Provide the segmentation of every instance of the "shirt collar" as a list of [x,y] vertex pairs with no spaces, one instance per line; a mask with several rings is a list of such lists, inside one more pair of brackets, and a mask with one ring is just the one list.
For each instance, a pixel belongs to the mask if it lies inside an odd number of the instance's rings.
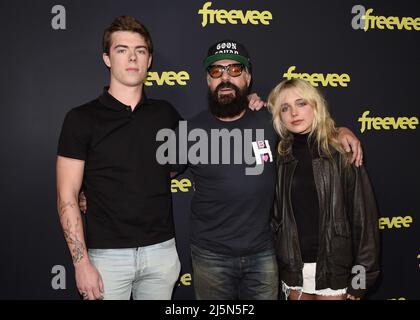
[[[131,106],[127,105],[124,104],[111,95],[108,91],[109,90],[109,86],[105,86],[107,87],[104,87],[103,92],[99,98],[100,103],[107,107],[116,111],[127,110],[128,107],[131,111]],[[137,110],[142,104],[146,103],[147,99],[145,92],[143,91],[141,98],[141,99],[137,105],[135,106],[134,110]]]

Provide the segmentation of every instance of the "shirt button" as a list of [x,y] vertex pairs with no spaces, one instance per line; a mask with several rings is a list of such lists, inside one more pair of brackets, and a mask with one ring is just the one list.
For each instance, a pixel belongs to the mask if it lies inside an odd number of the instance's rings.
[[127,112],[128,111],[131,111],[131,108],[130,107],[126,107]]

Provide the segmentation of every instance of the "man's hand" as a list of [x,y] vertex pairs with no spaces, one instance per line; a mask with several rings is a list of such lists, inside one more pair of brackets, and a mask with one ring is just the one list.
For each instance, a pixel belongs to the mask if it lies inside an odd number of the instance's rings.
[[85,214],[86,214],[87,208],[87,202],[84,192],[82,191],[79,195],[79,207],[80,211],[84,213]]
[[363,154],[360,141],[359,140],[353,133],[353,132],[346,128],[342,127],[338,129],[338,139],[346,152],[352,152],[351,163],[355,163],[357,167],[361,166],[363,161]]
[[261,109],[262,107],[266,107],[266,102],[265,102],[255,93],[251,93],[253,94],[248,95],[249,104],[249,108],[252,110],[257,111]]
[[360,298],[358,298],[350,294],[347,294],[347,300],[360,300]]
[[87,258],[75,264],[75,268],[76,284],[79,292],[82,296],[84,300],[99,300],[103,299],[103,292],[104,292],[102,279],[99,273],[95,267],[91,263]]

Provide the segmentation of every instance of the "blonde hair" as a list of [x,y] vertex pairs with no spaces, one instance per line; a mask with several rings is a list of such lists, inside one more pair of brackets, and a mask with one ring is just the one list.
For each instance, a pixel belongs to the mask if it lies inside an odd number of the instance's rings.
[[278,146],[278,151],[280,155],[284,156],[291,153],[293,137],[291,133],[285,127],[281,120],[281,101],[279,101],[279,96],[284,90],[294,88],[301,97],[313,108],[314,116],[309,137],[316,140],[319,154],[325,154],[332,159],[332,151],[336,150],[341,153],[345,154],[344,150],[341,146],[337,138],[338,134],[334,120],[332,119],[328,110],[326,101],[320,92],[308,82],[300,79],[292,79],[280,82],[270,93],[268,99],[268,107],[272,115],[273,125],[280,137],[280,142]]

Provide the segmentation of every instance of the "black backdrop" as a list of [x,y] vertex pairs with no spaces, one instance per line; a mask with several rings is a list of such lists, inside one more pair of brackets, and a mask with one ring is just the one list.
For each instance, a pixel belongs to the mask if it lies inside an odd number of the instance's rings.
[[[364,31],[357,28],[359,9],[356,5],[373,9],[373,16],[420,17],[420,1],[388,1],[349,0],[343,1],[276,0],[266,1],[211,1],[210,10],[239,10],[246,16],[247,11],[256,10],[273,19],[234,24],[220,16],[212,23],[202,26],[203,16],[199,12],[207,1],[191,0],[118,1],[104,0],[20,1],[2,0],[0,4],[1,24],[1,73],[0,144],[1,148],[0,283],[0,299],[78,299],[72,266],[56,213],[55,164],[57,139],[64,115],[71,108],[97,97],[110,78],[101,58],[101,40],[103,29],[118,15],[126,14],[135,16],[149,28],[155,44],[154,62],[151,70],[161,77],[171,71],[188,78],[184,85],[170,82],[159,85],[156,81],[145,88],[148,96],[170,100],[186,119],[206,108],[206,87],[202,61],[209,45],[223,38],[234,38],[248,46],[253,62],[253,90],[265,98],[272,87],[280,81],[290,66],[296,66],[296,73],[347,74],[350,79],[346,86],[321,85],[337,123],[353,130],[363,142],[367,167],[373,182],[382,218],[379,222],[383,244],[381,280],[370,299],[420,299],[420,226],[417,222],[419,207],[418,133],[419,81],[419,30],[377,28]],[[188,252],[188,226],[189,204],[193,191],[187,174],[173,182],[175,220],[179,253],[183,264],[180,283],[174,294],[175,299],[193,299]],[[361,133],[361,124],[358,120],[365,111],[370,111],[369,117],[394,118],[396,127],[380,128],[380,119],[374,119],[376,126]],[[409,118],[412,127],[400,126],[401,117]]]

